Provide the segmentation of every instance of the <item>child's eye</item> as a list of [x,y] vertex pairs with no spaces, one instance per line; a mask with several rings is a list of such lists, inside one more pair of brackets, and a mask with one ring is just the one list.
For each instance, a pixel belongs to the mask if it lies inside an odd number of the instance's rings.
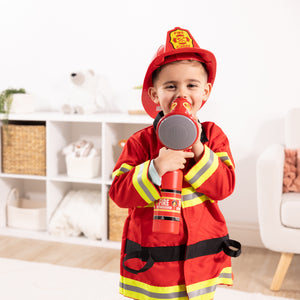
[[177,87],[175,85],[171,84],[169,85],[168,85],[164,88],[169,89],[174,89]]
[[189,85],[188,83],[188,88],[193,88],[198,86],[195,84],[190,83]]

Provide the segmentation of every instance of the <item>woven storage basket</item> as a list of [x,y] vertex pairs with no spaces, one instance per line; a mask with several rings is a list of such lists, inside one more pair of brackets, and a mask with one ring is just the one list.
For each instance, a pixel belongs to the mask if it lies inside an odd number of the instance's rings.
[[46,128],[45,124],[28,122],[29,123],[16,123],[5,125],[2,128],[2,171],[5,173],[38,175],[45,176],[46,174]]
[[122,237],[123,230],[123,226],[126,218],[128,215],[128,209],[120,208],[109,198],[109,240],[114,241],[121,241]]

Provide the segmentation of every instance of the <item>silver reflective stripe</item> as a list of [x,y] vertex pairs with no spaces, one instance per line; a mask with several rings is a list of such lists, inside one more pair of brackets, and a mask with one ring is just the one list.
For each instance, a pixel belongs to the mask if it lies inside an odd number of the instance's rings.
[[121,172],[125,173],[130,171],[131,170],[124,167],[122,167],[118,170]]
[[196,191],[190,194],[187,194],[182,196],[182,201],[186,201],[191,200],[193,199],[202,197],[205,194],[197,192]]
[[208,150],[210,151],[210,155],[208,160],[206,164],[193,176],[194,177],[190,179],[189,182],[191,184],[195,183],[210,167],[212,164],[214,160],[214,152],[212,150]]
[[113,179],[114,178],[117,176],[121,176],[120,175],[128,172],[133,169],[133,167],[125,163],[123,163],[120,168],[114,171],[112,175]]
[[221,273],[219,276],[219,278],[232,278],[232,273]]
[[[197,297],[203,295],[210,293],[215,292],[216,288],[218,284],[216,284],[214,285],[200,289],[193,291],[189,292],[188,294],[189,298]],[[218,277],[221,278],[232,278],[232,273],[220,273]]]
[[176,299],[188,297],[186,291],[173,292],[169,293],[159,293],[151,292],[142,288],[135,286],[130,285],[120,282],[120,288],[130,291],[145,295],[146,296],[150,298],[159,299]]
[[145,164],[146,163],[144,163],[140,165],[139,174],[138,172],[137,179],[138,183],[141,188],[145,193],[149,199],[150,201],[154,202],[156,200],[153,196],[149,190],[145,185],[142,179],[142,175],[144,170]]
[[230,158],[227,154],[223,153],[216,153],[216,154],[220,159],[220,160],[228,166],[233,167],[233,166],[232,162]]
[[221,160],[222,161],[230,160],[229,156],[219,156],[219,157]]
[[192,299],[193,297],[197,297],[203,295],[213,292],[216,290],[216,286],[218,285],[215,285],[211,286],[197,290],[193,291],[188,293],[189,298]]

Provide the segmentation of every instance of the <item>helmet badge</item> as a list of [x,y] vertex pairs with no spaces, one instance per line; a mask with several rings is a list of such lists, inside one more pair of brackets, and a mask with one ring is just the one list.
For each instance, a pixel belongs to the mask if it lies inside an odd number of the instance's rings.
[[186,30],[178,29],[175,30],[170,32],[170,42],[172,45],[174,49],[185,48],[192,48],[194,47],[193,42],[193,40],[190,35]]

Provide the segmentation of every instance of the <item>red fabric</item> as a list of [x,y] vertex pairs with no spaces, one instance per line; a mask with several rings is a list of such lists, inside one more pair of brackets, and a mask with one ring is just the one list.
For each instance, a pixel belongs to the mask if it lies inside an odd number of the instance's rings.
[[[133,169],[121,175],[115,177],[109,192],[110,197],[119,207],[129,208],[129,215],[124,226],[121,254],[121,262],[123,262],[126,239],[129,239],[145,247],[189,245],[208,239],[226,236],[228,232],[224,218],[218,206],[218,201],[206,201],[200,204],[183,208],[181,212],[180,231],[178,235],[166,234],[156,234],[152,232],[153,207],[147,207],[148,203],[137,192],[132,182],[135,167],[149,160],[156,158],[162,145],[158,140],[153,125],[136,133],[129,138],[117,163],[114,170],[118,170],[124,163],[134,167]],[[210,279],[218,276],[222,269],[231,266],[231,260],[224,252],[220,253],[183,261],[155,263],[152,268],[145,272],[135,275],[125,270],[121,264],[121,275],[125,277],[130,278],[156,286],[171,286],[183,284],[188,285]],[[213,153],[226,152],[232,162],[232,166],[227,165],[219,159],[218,167],[213,173],[196,191],[204,194],[212,200],[221,200],[227,197],[233,192],[235,183],[234,164],[227,137],[219,127],[211,122],[201,123],[209,142],[204,143]],[[189,159],[183,172],[185,176],[195,164],[195,160]],[[128,266],[134,268],[135,260],[128,260]],[[187,181],[183,180],[183,188],[192,187]]]

